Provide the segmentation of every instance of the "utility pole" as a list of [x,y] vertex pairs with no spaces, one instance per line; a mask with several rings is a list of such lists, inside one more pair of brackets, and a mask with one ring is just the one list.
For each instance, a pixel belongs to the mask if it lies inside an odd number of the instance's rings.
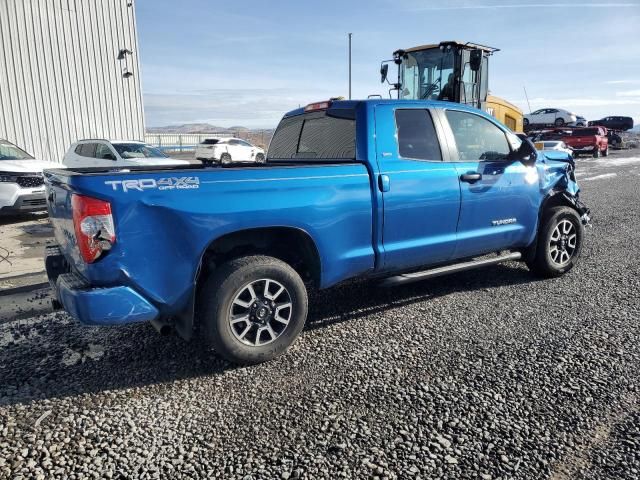
[[349,81],[348,90],[348,98],[351,99],[352,97],[352,33],[348,33],[348,83]]

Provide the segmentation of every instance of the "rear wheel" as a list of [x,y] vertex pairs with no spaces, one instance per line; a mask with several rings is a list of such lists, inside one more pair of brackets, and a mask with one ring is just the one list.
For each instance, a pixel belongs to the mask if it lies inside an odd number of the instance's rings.
[[249,256],[232,260],[218,267],[202,288],[200,308],[203,339],[215,348],[217,352],[234,363],[251,364],[267,361],[281,354],[290,346],[300,333],[306,320],[308,305],[306,288],[298,273],[287,264],[276,258],[264,256]]
[[256,162],[259,163],[263,163],[265,162],[265,158],[264,154],[260,153],[259,152],[256,156]]
[[584,227],[576,211],[568,207],[553,207],[544,215],[536,241],[536,251],[534,256],[527,261],[528,268],[537,275],[545,277],[557,277],[571,270],[576,264],[581,252],[584,233]]
[[528,127],[529,125],[529,120],[525,118],[523,120],[523,125],[524,127]]
[[230,154],[226,153],[223,153],[220,158],[220,162],[224,165],[229,164],[232,162],[232,158]]

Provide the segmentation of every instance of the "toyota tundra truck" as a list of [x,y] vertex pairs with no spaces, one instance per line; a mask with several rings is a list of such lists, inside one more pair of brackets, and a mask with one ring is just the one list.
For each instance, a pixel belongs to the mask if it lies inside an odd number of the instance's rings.
[[572,157],[563,152],[540,152],[484,112],[455,103],[432,101],[376,100],[318,102],[285,114],[270,143],[266,163],[218,166],[131,167],[122,171],[105,168],[72,168],[46,171],[46,192],[57,245],[48,248],[45,263],[58,304],[83,325],[117,325],[148,321],[160,331],[174,331],[184,338],[204,341],[232,362],[247,364],[269,360],[287,349],[303,329],[307,315],[309,289],[324,289],[353,278],[369,278],[389,289],[431,277],[509,261],[523,261],[537,276],[556,277],[571,271],[580,256],[589,212],[579,199]]

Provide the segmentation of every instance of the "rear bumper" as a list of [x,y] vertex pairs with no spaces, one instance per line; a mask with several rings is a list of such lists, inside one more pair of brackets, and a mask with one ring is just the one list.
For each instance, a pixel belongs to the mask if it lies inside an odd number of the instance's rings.
[[48,247],[45,253],[45,264],[48,277],[58,302],[69,314],[82,324],[96,326],[119,325],[151,321],[156,319],[159,315],[158,309],[130,287],[120,286],[105,288],[93,288],[83,279],[74,273],[69,273],[64,258],[57,247]]

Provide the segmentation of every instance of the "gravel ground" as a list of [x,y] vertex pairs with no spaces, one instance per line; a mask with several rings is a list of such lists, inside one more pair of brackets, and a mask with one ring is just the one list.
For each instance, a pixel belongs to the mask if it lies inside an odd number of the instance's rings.
[[108,329],[81,329],[63,313],[41,315],[0,325],[0,478],[317,478],[634,479],[640,478],[640,282],[638,275],[640,252],[640,159],[615,158],[579,161],[584,197],[594,212],[594,228],[588,231],[582,262],[571,274],[556,280],[535,280],[521,264],[512,263],[385,291],[372,284],[352,284],[325,292],[314,299],[308,327],[289,353],[268,364],[237,369],[210,353],[171,337],[161,338],[147,324]]

